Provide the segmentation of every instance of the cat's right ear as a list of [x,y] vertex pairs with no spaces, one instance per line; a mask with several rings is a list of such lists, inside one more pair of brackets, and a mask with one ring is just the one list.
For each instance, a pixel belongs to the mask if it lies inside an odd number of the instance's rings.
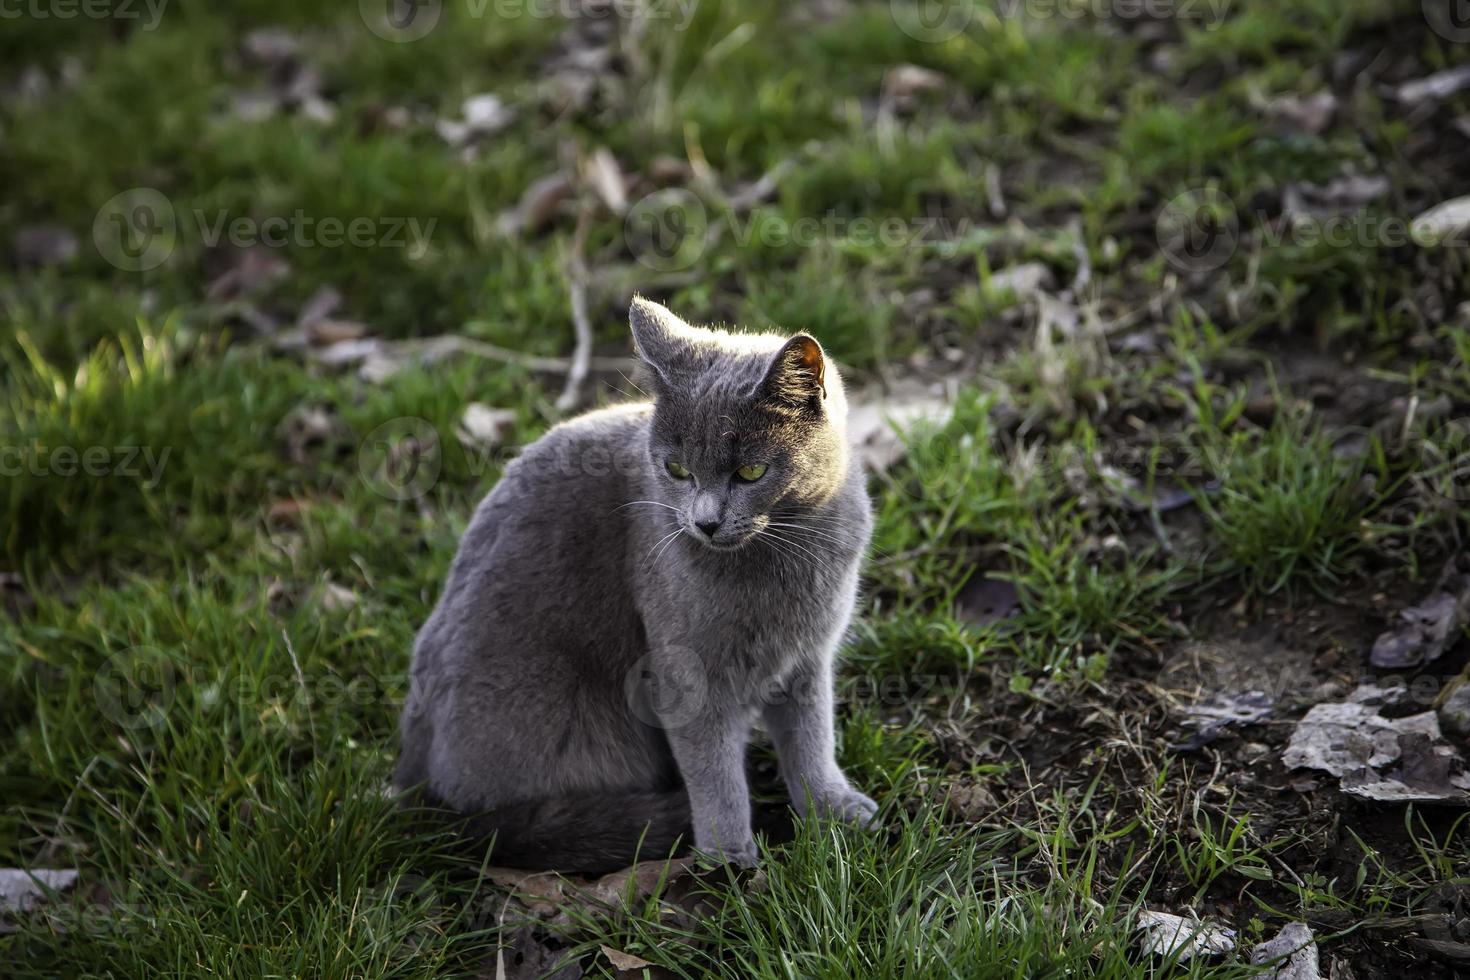
[[669,386],[682,369],[694,359],[697,331],[662,305],[635,295],[629,309],[629,320],[637,355],[648,367],[656,384]]

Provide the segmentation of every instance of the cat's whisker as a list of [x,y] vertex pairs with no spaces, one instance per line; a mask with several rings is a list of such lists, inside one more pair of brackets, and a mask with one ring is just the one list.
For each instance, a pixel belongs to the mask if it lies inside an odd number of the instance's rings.
[[770,517],[815,524],[822,524],[827,526],[861,530],[861,525],[845,518],[834,515],[829,515],[784,511],[771,512]]
[[819,569],[831,563],[825,561],[814,552],[792,538],[783,536],[768,525],[763,533],[769,534],[774,540],[779,540],[798,549],[810,558],[814,567]]
[[847,541],[823,530],[818,527],[806,527],[799,525],[789,525],[773,520],[767,523],[766,527],[785,527],[787,531],[807,536],[807,541],[815,547],[825,548],[829,545],[835,545],[839,548],[847,548]]
[[844,539],[823,529],[790,523],[771,521],[766,526],[773,527],[786,528],[807,533],[839,545],[843,545],[847,543]]
[[645,555],[643,561],[646,563],[654,550],[664,543],[682,532],[682,528],[676,526],[674,530],[667,535],[663,537],[652,546]]
[[852,526],[859,526],[860,522],[855,519],[841,515],[794,511],[779,511],[773,512],[773,516],[779,516],[795,520],[811,521]]
[[679,531],[665,539],[665,542],[653,559],[651,564],[656,565],[661,557],[666,552],[672,547],[674,542],[682,532],[682,527]]
[[756,539],[768,545],[776,554],[789,557],[799,562],[806,562],[807,558],[792,550],[782,539],[777,537],[774,533],[761,532],[756,535]]
[[[779,511],[771,513],[770,517],[786,517],[790,521],[803,522],[796,524],[782,522],[779,526],[796,528],[811,533],[826,531],[833,541],[846,546],[846,540],[838,537],[832,537],[831,532],[849,532],[867,537],[867,529],[854,527],[842,519],[823,515],[804,515],[798,516]],[[868,539],[868,549],[874,556],[891,557],[887,550],[879,548]],[[809,526],[808,521],[814,522],[822,521],[829,522],[816,526]],[[778,523],[772,520],[772,524]]]
[[652,396],[628,376],[626,372],[619,370],[620,377],[625,381],[641,395],[645,398],[651,399]]
[[652,505],[678,512],[678,508],[659,501],[649,500],[631,500],[615,508],[613,512],[615,513],[627,507],[638,505]]

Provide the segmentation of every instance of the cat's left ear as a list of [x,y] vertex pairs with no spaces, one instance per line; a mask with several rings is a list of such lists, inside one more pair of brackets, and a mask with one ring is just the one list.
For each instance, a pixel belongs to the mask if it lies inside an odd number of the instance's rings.
[[760,393],[765,398],[788,407],[819,412],[822,400],[826,398],[824,353],[816,339],[806,334],[799,334],[785,343],[775,356],[760,386]]
[[697,346],[697,330],[662,305],[635,295],[630,306],[629,320],[637,354],[644,361],[658,382],[667,385],[694,360]]

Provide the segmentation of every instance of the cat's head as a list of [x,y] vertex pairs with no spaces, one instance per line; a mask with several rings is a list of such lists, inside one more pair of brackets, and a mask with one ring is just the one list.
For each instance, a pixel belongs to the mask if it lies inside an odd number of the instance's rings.
[[769,526],[782,524],[832,496],[847,477],[846,403],[839,374],[816,340],[807,335],[740,334],[691,326],[657,303],[635,297],[630,310],[630,326],[655,404],[649,447],[654,483],[665,502],[676,508],[681,529],[704,545],[720,551],[740,548]]

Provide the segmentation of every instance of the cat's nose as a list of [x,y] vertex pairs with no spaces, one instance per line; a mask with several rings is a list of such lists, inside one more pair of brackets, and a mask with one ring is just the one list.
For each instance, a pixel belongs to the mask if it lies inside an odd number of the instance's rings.
[[719,521],[696,521],[696,526],[708,537],[712,538],[718,530],[721,524]]

